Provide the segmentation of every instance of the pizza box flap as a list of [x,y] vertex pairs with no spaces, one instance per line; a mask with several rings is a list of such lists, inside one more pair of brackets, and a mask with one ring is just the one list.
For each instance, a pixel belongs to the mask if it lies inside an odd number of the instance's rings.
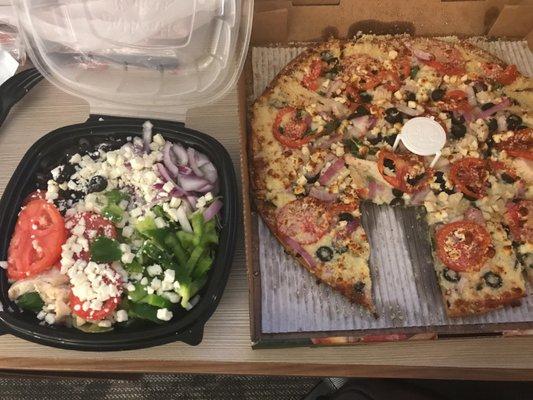
[[332,37],[349,37],[359,32],[380,34],[409,33],[415,35],[424,35],[493,36],[524,39],[533,28],[532,1],[481,0],[459,1],[431,0],[411,0],[407,2],[388,0],[376,2],[372,0],[347,1],[329,0],[256,0],[252,38],[252,44],[257,44],[310,41]]

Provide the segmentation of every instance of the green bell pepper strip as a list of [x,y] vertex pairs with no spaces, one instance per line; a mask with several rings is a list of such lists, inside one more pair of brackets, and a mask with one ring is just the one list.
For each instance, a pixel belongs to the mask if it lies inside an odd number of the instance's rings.
[[128,313],[129,317],[133,318],[137,318],[151,321],[160,324],[164,322],[164,321],[157,319],[157,312],[158,308],[150,305],[146,303],[136,303],[130,302],[128,305]]
[[197,263],[196,266],[192,272],[192,278],[196,280],[206,275],[209,270],[211,267],[213,262],[213,258],[206,254],[205,254],[200,257],[200,258]]
[[188,257],[188,255],[178,239],[175,235],[170,234],[166,236],[164,240],[166,245],[172,250],[174,255],[178,261],[179,265],[182,266],[186,264]]
[[40,296],[37,292],[30,292],[22,295],[17,298],[16,302],[19,307],[23,309],[28,310],[35,312],[41,311],[44,305],[44,302]]
[[150,294],[146,296],[139,302],[144,303],[145,303],[158,308],[170,308],[172,307],[172,303],[167,299],[159,295],[154,294]]
[[102,209],[102,215],[113,222],[117,223],[121,221],[123,217],[124,213],[124,211],[116,204],[114,204],[110,203]]

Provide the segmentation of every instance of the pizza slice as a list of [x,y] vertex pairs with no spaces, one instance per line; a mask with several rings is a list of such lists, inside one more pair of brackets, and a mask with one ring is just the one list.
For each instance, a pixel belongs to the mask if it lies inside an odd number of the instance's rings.
[[432,226],[435,268],[448,315],[454,317],[483,313],[510,304],[519,305],[521,298],[525,296],[525,282],[520,268],[511,244],[501,223],[489,220],[485,220],[482,213],[479,209],[472,207],[467,210],[461,219],[446,223]]

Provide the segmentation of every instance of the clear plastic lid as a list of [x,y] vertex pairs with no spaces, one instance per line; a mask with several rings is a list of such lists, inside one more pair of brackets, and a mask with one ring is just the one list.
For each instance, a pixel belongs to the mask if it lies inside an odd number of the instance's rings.
[[184,109],[209,103],[224,95],[236,81],[242,69],[249,41],[253,11],[253,0],[13,0],[31,60],[45,77],[65,91],[85,99],[91,104],[106,103],[125,109],[147,110],[170,106]]

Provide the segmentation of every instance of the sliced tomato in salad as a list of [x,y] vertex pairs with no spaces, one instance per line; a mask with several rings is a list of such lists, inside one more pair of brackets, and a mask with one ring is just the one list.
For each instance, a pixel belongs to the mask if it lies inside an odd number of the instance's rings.
[[29,203],[30,201],[38,199],[46,200],[46,191],[45,191],[38,189],[37,190],[31,193],[23,200],[22,204],[23,206]]
[[303,77],[302,82],[303,86],[310,90],[315,91],[319,88],[318,79],[323,71],[323,64],[320,59],[316,59],[311,62],[310,66],[310,70],[308,74]]
[[519,130],[515,132],[508,138],[496,144],[495,147],[499,150],[505,150],[508,156],[515,157],[524,158],[529,160],[533,160],[533,128],[525,128]]
[[323,202],[311,197],[304,198],[295,200],[282,207],[278,212],[276,219],[277,230],[280,235],[291,238],[300,244],[312,244],[319,240],[329,229],[332,218],[326,206]]
[[447,267],[455,271],[475,271],[480,269],[485,261],[491,254],[492,241],[489,233],[486,228],[478,223],[471,221],[464,220],[446,224],[437,230],[435,237],[437,249],[437,256]]
[[302,112],[292,107],[285,107],[278,112],[273,125],[273,133],[275,138],[284,146],[292,148],[299,148],[312,140],[313,135],[307,134],[310,126],[310,117],[302,117]]
[[67,236],[64,220],[59,211],[55,206],[42,199],[34,199],[25,205],[19,214],[14,233],[11,239],[8,251],[8,276],[10,280],[17,280],[37,275],[52,268],[61,256],[61,246],[65,243]]
[[395,188],[407,193],[413,193],[422,190],[427,184],[433,173],[431,169],[425,167],[424,162],[422,158],[413,154],[401,154],[386,150],[383,150],[379,152],[377,164],[379,172],[388,183]]
[[450,178],[456,189],[472,199],[481,199],[486,195],[489,175],[489,166],[486,160],[472,157],[466,157],[453,163],[450,169]]
[[[85,229],[83,235],[90,243],[97,237],[102,236],[113,238],[117,238],[117,231],[113,223],[105,218],[95,213],[89,212],[84,212],[75,215],[66,221],[66,225],[70,232],[75,227],[76,227],[82,218],[84,221]],[[88,261],[90,258],[90,253],[84,250],[78,254],[78,258]]]
[[528,200],[524,199],[515,202],[511,202],[507,205],[507,209],[504,215],[505,221],[509,229],[514,240],[518,242],[529,242],[533,241],[533,200]]
[[69,299],[69,305],[72,311],[72,313],[86,320],[91,321],[99,321],[106,318],[114,312],[120,302],[120,297],[112,297],[105,301],[100,310],[94,310],[88,307],[85,311],[83,308],[84,302],[82,301],[76,296],[71,292]]
[[513,83],[517,79],[519,74],[516,65],[512,64],[512,65],[503,66],[497,63],[486,63],[483,65],[483,69],[486,76],[503,85],[509,85]]

